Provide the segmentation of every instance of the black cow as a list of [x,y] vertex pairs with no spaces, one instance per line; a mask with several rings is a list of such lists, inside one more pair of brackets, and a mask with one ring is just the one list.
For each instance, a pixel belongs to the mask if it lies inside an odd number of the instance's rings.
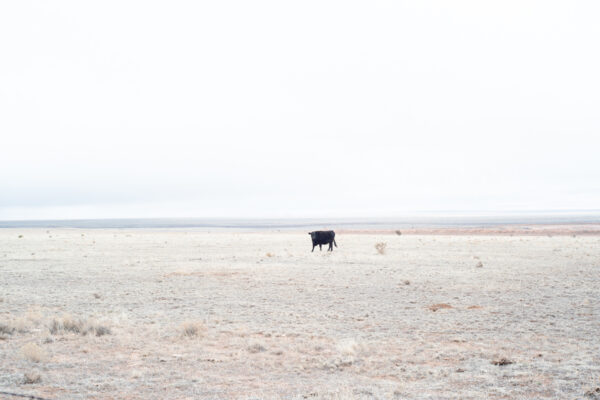
[[322,250],[322,245],[327,244],[329,245],[328,251],[333,251],[333,247],[332,244],[335,244],[336,247],[338,247],[335,241],[335,231],[314,231],[309,233],[311,237],[313,246],[312,251],[314,251],[315,245],[319,245],[320,250]]

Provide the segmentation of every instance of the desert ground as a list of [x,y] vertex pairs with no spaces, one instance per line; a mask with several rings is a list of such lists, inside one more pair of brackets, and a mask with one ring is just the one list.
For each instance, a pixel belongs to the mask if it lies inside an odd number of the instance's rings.
[[338,232],[336,249],[311,252],[310,237],[304,232],[220,232],[157,230],[1,229],[0,240],[0,398],[17,399],[11,393],[50,399],[567,399],[600,398],[600,334],[600,236],[555,232],[541,235],[507,234],[472,235],[355,233]]

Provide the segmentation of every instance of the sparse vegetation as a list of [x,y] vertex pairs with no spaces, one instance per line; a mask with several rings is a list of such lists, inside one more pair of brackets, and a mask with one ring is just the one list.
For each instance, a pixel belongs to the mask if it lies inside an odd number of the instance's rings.
[[361,347],[358,342],[354,339],[343,339],[337,343],[336,348],[342,355],[355,355],[361,348]]
[[21,348],[22,352],[25,358],[30,361],[38,363],[47,360],[47,355],[43,348],[38,345],[34,343],[28,343]]
[[101,336],[113,333],[110,328],[94,321],[84,321],[80,319],[73,318],[68,315],[66,315],[61,318],[53,318],[48,325],[49,332],[54,335],[71,332],[71,333],[80,334],[84,336],[89,334],[97,336]]
[[198,337],[204,330],[204,326],[202,323],[195,321],[186,321],[188,322],[184,322],[181,326],[181,331],[183,336],[188,337]]
[[384,255],[386,252],[387,243],[383,242],[380,242],[375,244],[375,247],[379,255]]
[[[514,398],[575,398],[600,400],[593,362],[599,344],[593,322],[596,300],[593,290],[598,282],[594,261],[599,256],[598,237],[535,237],[403,235],[362,233],[345,235],[345,250],[328,259],[309,257],[305,246],[306,234],[296,236],[268,234],[242,235],[167,232],[145,233],[123,241],[125,235],[98,231],[97,251],[89,252],[78,231],[57,231],[54,240],[30,231],[27,241],[14,241],[19,232],[0,230],[0,268],[9,277],[0,291],[5,302],[0,304],[0,374],[9,388],[57,399],[67,396],[156,398],[155,383],[167,382],[175,397],[189,398],[317,399],[324,400],[467,397],[496,399],[509,393]],[[36,343],[43,353],[38,365],[20,350],[28,343]],[[558,339],[538,340],[549,332],[564,334],[569,343]],[[370,247],[389,240],[387,252],[381,256]],[[531,376],[550,381],[553,385],[542,385]],[[171,237],[169,249],[163,246],[164,237]],[[90,254],[86,261],[72,254]],[[261,257],[266,260],[260,267],[254,263]],[[474,268],[480,260],[486,271]],[[510,358],[511,365],[501,361],[501,357]],[[134,267],[139,258],[145,267]],[[541,305],[539,298],[553,298]],[[33,372],[41,374],[41,384]]]
[[481,268],[483,267],[483,263],[480,261],[476,264],[476,268]]
[[253,353],[258,353],[266,351],[266,348],[260,344],[256,343],[248,347],[248,352]]
[[38,372],[32,371],[28,372],[27,371],[24,375],[23,384],[33,384],[40,383],[41,381],[41,376]]
[[15,328],[11,325],[3,323],[0,323],[0,339],[7,339],[5,338],[9,335],[12,335],[15,330]]
[[395,232],[397,236],[398,234],[398,236],[402,235],[402,232],[400,230],[396,230]]
[[596,400],[600,400],[600,387],[597,387],[586,391],[584,394],[585,397],[589,399]]
[[499,358],[501,359],[494,360],[491,362],[493,365],[502,366],[507,365],[515,363],[514,362],[506,358]]

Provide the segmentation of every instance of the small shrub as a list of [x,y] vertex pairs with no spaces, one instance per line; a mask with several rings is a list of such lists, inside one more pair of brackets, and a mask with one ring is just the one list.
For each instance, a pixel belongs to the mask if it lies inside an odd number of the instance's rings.
[[40,383],[41,381],[41,375],[35,371],[31,371],[24,374],[23,384],[31,384]]
[[250,346],[249,346],[247,350],[251,353],[257,353],[266,351],[266,348],[263,346],[259,344],[254,344]]
[[36,363],[47,360],[47,355],[45,351],[38,345],[34,343],[28,343],[21,348],[22,352],[26,359]]
[[54,335],[58,334],[59,332],[62,328],[62,324],[57,319],[53,318],[48,327],[51,334]]
[[481,268],[483,267],[483,263],[480,261],[476,264],[476,268]]
[[196,337],[200,335],[204,329],[204,325],[196,321],[188,321],[183,323],[181,327],[182,335],[188,337]]
[[83,329],[83,323],[82,321],[78,319],[74,319],[69,316],[64,316],[62,322],[62,330],[67,331],[75,333],[82,333]]
[[27,333],[29,330],[30,326],[30,322],[28,318],[24,317],[20,317],[13,321],[13,326],[17,332],[22,333]]
[[0,335],[12,335],[15,330],[16,329],[12,326],[7,324],[1,323],[0,324]]
[[380,242],[375,244],[375,247],[378,253],[381,255],[385,254],[386,250],[386,248],[387,244],[384,242]]
[[397,230],[395,231],[396,235],[400,236],[402,233],[400,230]]
[[501,366],[507,365],[515,363],[514,362],[506,358],[501,358],[497,360],[493,360],[491,363],[494,365]]
[[362,350],[361,346],[359,344],[356,340],[352,339],[343,339],[336,344],[337,351],[346,356],[358,354],[357,353]]
[[105,326],[100,325],[96,325],[92,327],[91,332],[94,332],[96,336],[100,336],[107,335],[112,333],[111,329]]

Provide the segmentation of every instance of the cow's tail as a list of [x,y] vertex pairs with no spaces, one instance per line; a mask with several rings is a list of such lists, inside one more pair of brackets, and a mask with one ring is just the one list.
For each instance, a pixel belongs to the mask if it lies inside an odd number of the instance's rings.
[[336,238],[333,238],[333,242],[336,248],[337,247],[338,247],[336,242],[335,239]]

